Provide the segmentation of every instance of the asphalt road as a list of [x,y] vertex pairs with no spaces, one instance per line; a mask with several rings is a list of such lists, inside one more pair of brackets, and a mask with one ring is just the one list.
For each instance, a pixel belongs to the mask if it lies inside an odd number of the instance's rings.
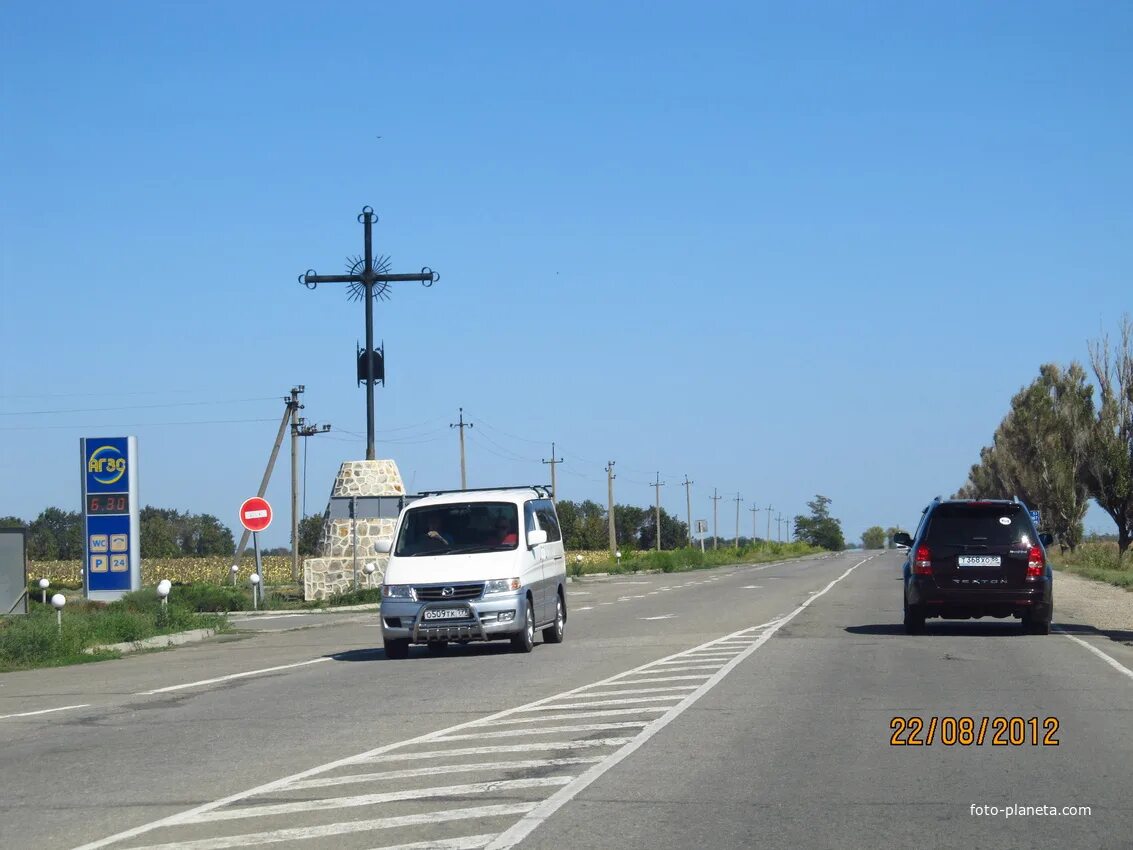
[[[905,636],[900,628],[899,557],[893,554],[850,553],[785,564],[571,583],[566,643],[521,656],[500,645],[469,645],[436,657],[416,648],[406,662],[385,660],[374,614],[262,621],[257,632],[110,662],[0,676],[0,848],[169,847],[520,848],[976,847],[1133,847],[1133,739],[1130,735],[1133,648],[1092,633],[1087,623],[1062,624],[1073,635],[1025,636],[1010,622],[931,623],[925,636]],[[893,717],[922,719],[933,744],[892,746]],[[944,743],[963,729],[942,717],[990,718],[983,745]],[[1090,807],[1089,815],[1012,813],[1009,806]],[[992,745],[997,717],[1025,719],[1004,725],[1003,746]],[[972,814],[972,806],[997,807],[999,814]]]

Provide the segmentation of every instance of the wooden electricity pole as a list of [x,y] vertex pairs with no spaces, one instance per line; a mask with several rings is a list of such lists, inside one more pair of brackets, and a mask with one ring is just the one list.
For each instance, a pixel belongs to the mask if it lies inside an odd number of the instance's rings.
[[691,517],[691,509],[690,486],[693,482],[689,480],[686,473],[683,484],[686,490],[686,506],[688,526],[689,542],[690,549],[693,545],[693,529]]
[[615,462],[611,459],[605,469],[608,479],[608,517],[609,547],[612,556],[617,550],[615,527],[615,513],[613,489],[613,481],[616,477],[613,472]]
[[552,442],[551,460],[542,459],[542,463],[551,465],[551,494],[552,500],[557,499],[556,472],[556,466],[564,462],[562,458],[555,458],[555,443]]
[[660,487],[665,485],[665,482],[660,482],[659,477],[659,472],[657,472],[654,486],[656,494],[655,511],[656,550],[661,552],[661,531],[660,508],[660,502],[659,497]]
[[708,498],[713,499],[713,522],[714,550],[718,549],[718,503],[721,498],[724,498],[717,495],[717,488],[714,488],[714,495]]
[[472,423],[464,423],[463,418],[462,406],[459,410],[459,421],[455,424],[450,424],[450,428],[459,428],[460,457],[461,479],[461,490],[467,490],[466,471],[466,461],[465,450],[464,429],[473,427]]
[[737,496],[732,500],[736,502],[736,533],[734,546],[738,551],[739,545],[740,507],[740,505],[743,500],[739,492],[737,492]]

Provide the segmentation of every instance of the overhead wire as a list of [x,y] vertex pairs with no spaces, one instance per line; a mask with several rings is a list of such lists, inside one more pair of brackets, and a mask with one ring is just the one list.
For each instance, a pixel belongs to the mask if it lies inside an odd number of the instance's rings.
[[275,400],[281,397],[275,396],[226,400],[192,401],[144,405],[129,405],[113,407],[93,408],[82,408],[47,410],[31,411],[0,411],[0,416],[16,416],[49,415],[71,413],[111,412],[127,410],[157,409],[162,408],[192,406],[223,405]]

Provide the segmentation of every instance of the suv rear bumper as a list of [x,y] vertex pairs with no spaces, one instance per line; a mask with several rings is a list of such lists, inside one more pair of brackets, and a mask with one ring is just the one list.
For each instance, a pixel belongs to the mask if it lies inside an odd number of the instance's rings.
[[1017,588],[970,588],[959,590],[939,588],[932,577],[916,576],[906,582],[905,600],[907,605],[915,606],[928,618],[963,619],[985,617],[1026,617],[1039,620],[1050,620],[1053,610],[1052,587],[1049,579],[1027,587]]

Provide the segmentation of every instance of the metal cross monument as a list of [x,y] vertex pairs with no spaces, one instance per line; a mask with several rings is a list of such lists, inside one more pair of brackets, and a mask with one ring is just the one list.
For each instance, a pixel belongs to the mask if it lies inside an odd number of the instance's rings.
[[[364,255],[351,263],[350,273],[342,275],[319,275],[312,269],[299,276],[299,282],[314,290],[319,283],[349,283],[353,298],[363,298],[365,302],[366,347],[359,359],[365,361],[366,407],[367,411],[367,460],[375,460],[374,385],[377,380],[384,380],[384,367],[382,376],[375,375],[375,361],[381,364],[380,356],[374,351],[372,302],[375,297],[388,298],[387,290],[390,283],[413,281],[420,282],[427,288],[439,280],[439,274],[424,266],[419,274],[388,274],[388,257],[380,257],[376,265],[372,252],[372,224],[378,220],[371,207],[365,206],[357,220],[364,225]],[[359,363],[359,381],[363,380]]]

